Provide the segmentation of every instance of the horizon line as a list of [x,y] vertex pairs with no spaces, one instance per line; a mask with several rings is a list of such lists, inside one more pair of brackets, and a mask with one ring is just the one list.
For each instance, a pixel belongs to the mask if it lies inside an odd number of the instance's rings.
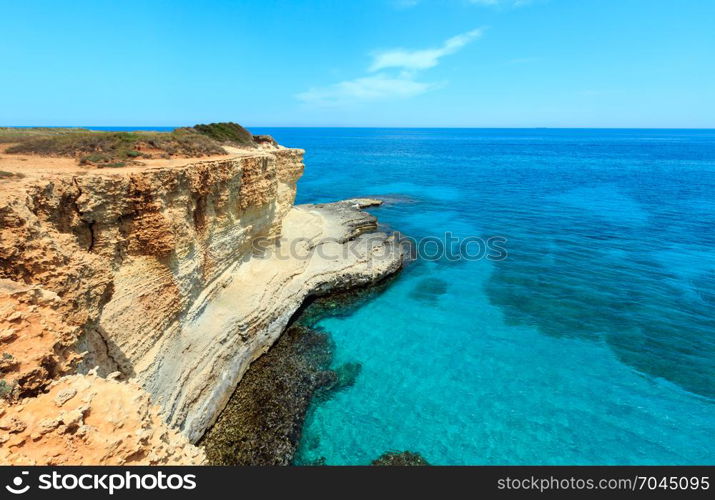
[[[625,127],[603,126],[393,126],[349,125],[241,125],[248,129],[255,128],[287,128],[294,129],[298,128],[313,129],[334,129],[338,128],[353,129],[413,129],[417,130],[442,129],[487,130],[715,130],[715,126],[709,127],[677,127],[631,126]],[[174,129],[193,125],[144,125],[0,125],[0,128],[78,128],[89,129],[130,128],[138,129],[147,128],[167,128]]]

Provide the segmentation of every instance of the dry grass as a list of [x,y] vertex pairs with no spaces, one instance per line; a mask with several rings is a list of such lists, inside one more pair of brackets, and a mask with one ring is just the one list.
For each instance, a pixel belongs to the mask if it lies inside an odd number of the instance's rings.
[[33,138],[45,137],[55,135],[62,135],[76,133],[85,133],[89,132],[88,130],[79,128],[61,128],[39,127],[28,128],[8,127],[0,127],[0,144],[7,143],[15,143],[27,140]]
[[245,129],[236,123],[219,123],[177,129],[171,132],[115,132],[93,131],[77,128],[0,128],[0,143],[12,143],[5,151],[8,154],[28,154],[55,157],[75,157],[80,164],[113,167],[142,164],[141,159],[183,157],[198,157],[227,154],[221,145],[229,145],[241,147],[255,147],[253,136]]

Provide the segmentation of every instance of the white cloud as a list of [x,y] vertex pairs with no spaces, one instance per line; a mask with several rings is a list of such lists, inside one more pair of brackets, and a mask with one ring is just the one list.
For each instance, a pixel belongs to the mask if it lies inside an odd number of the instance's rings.
[[460,49],[473,40],[483,35],[483,29],[476,29],[469,32],[455,36],[445,41],[441,47],[432,49],[416,50],[394,49],[375,53],[373,62],[369,69],[371,71],[378,71],[387,68],[399,68],[410,71],[427,69],[437,65],[441,57],[452,54]]
[[417,72],[436,66],[442,57],[454,53],[483,33],[481,28],[448,39],[439,48],[418,50],[395,49],[373,53],[373,61],[368,70],[373,74],[344,81],[325,87],[312,88],[296,95],[298,99],[308,104],[320,106],[343,106],[363,102],[392,99],[403,99],[416,96],[444,85],[444,83],[424,82],[416,80]]
[[437,84],[418,82],[402,76],[393,77],[383,74],[370,75],[352,80],[340,82],[330,86],[321,88],[314,88],[297,95],[298,99],[308,103],[323,106],[338,106],[352,103],[394,98],[407,98],[416,96],[434,88]]

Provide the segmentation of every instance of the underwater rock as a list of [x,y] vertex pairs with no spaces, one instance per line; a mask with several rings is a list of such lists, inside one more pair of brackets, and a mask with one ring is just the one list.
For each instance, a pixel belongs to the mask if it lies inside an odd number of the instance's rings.
[[370,464],[374,466],[426,466],[430,465],[419,453],[407,451],[401,452],[386,452]]
[[348,362],[335,369],[337,380],[335,386],[331,389],[334,391],[349,387],[350,387],[354,384],[362,369],[362,364],[358,362]]
[[[291,325],[268,352],[253,362],[214,425],[199,443],[205,450],[209,463],[213,465],[290,465],[300,442],[303,424],[311,402],[325,401],[338,391],[353,386],[363,366],[356,362],[349,362],[330,370],[334,346],[328,334],[316,328],[316,323],[322,318],[347,314],[386,288],[394,278],[390,277],[373,286],[361,287],[314,298],[300,309],[293,318]],[[324,463],[312,463],[307,465],[324,465]]]
[[446,293],[448,288],[448,283],[444,280],[433,277],[430,277],[420,280],[416,286],[410,293],[410,297],[424,302],[435,303],[438,299],[438,298]]
[[279,339],[269,351],[253,363],[214,425],[206,434],[200,443],[204,448],[210,464],[215,465],[289,465],[299,441],[303,421],[313,394],[321,388],[333,387],[339,383],[336,373],[327,369],[332,357],[332,347],[327,334],[299,325],[292,325]]

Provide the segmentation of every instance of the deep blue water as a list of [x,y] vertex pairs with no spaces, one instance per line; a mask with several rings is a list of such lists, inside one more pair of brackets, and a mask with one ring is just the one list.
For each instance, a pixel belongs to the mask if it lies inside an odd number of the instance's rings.
[[373,211],[385,225],[414,237],[440,236],[448,230],[458,236],[505,236],[508,256],[504,261],[416,261],[386,291],[351,314],[324,319],[319,324],[336,340],[336,366],[349,361],[363,364],[355,385],[314,406],[306,424],[298,462],[312,462],[323,456],[328,464],[366,464],[387,450],[417,450],[432,464],[715,464],[715,131],[659,130],[255,129],[275,136],[281,144],[306,148],[306,172],[299,184],[298,202],[328,201],[357,196],[390,195],[398,200]]

